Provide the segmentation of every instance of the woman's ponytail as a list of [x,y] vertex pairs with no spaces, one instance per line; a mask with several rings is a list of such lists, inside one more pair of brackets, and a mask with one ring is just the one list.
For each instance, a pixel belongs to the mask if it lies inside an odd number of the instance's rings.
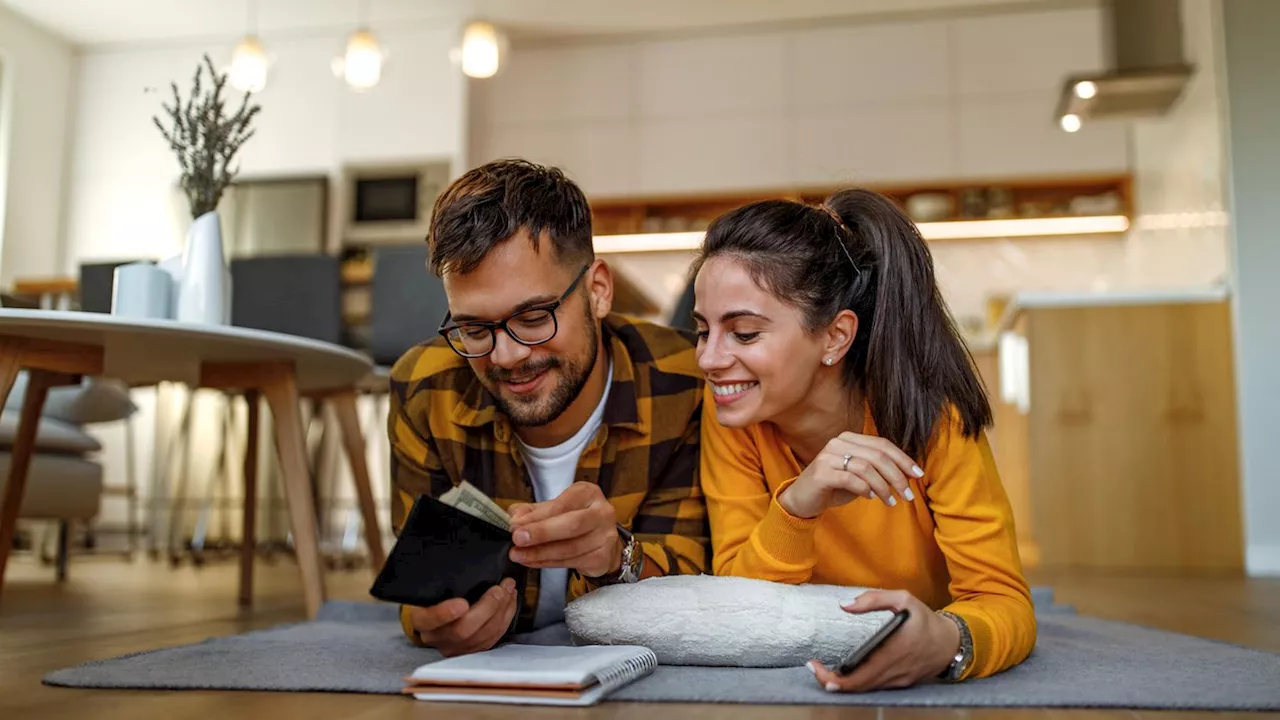
[[968,351],[955,326],[935,280],[930,250],[914,224],[887,197],[865,190],[846,190],[829,197],[825,204],[843,223],[855,251],[850,253],[860,274],[871,273],[870,282],[856,282],[852,308],[860,317],[858,336],[845,366],[848,379],[863,388],[879,433],[921,461],[940,422],[950,421],[949,406],[954,406],[965,435],[975,437],[992,422],[991,408]]

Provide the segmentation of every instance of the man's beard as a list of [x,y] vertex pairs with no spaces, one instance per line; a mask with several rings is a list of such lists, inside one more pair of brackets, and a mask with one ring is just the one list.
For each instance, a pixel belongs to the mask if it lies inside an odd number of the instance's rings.
[[[507,416],[514,427],[533,427],[546,425],[558,418],[580,395],[597,360],[599,340],[594,317],[588,317],[588,339],[589,351],[584,361],[552,356],[535,362],[531,362],[511,371],[492,366],[486,371],[491,393],[499,410]],[[501,383],[514,377],[525,377],[557,369],[561,370],[556,385],[545,399],[541,395],[506,397],[501,391]]]

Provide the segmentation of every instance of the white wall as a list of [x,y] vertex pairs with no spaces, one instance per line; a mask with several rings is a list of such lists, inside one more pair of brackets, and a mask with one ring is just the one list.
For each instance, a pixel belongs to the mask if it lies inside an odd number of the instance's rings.
[[1280,64],[1280,50],[1275,41],[1275,29],[1280,22],[1280,5],[1268,0],[1225,0],[1222,5],[1229,120],[1230,175],[1236,295],[1234,299],[1237,376],[1245,514],[1247,568],[1251,575],[1280,575],[1280,458],[1275,447],[1280,427],[1275,405],[1280,398],[1280,321],[1276,320],[1280,302],[1280,241],[1276,233],[1280,224],[1280,205],[1276,201],[1276,188],[1280,186],[1280,148],[1275,131],[1275,119],[1280,110],[1280,87],[1275,76]]
[[933,249],[940,281],[953,310],[962,317],[980,316],[985,296],[1027,290],[1120,290],[1193,287],[1222,283],[1229,276],[1225,198],[1225,169],[1222,113],[1224,101],[1214,3],[1203,0],[1181,0],[1185,58],[1198,69],[1177,104],[1163,117],[1131,121],[1108,120],[1084,128],[1129,133],[1135,209],[1133,228],[1125,237],[1072,238],[1043,238],[935,243]]
[[[476,161],[517,154],[561,165],[594,196],[817,185],[845,182],[887,183],[951,179],[1133,172],[1137,217],[1129,235],[934,242],[933,253],[941,285],[953,311],[967,324],[984,318],[986,298],[1026,290],[1113,290],[1196,286],[1219,282],[1227,272],[1219,88],[1209,2],[1183,0],[1185,55],[1200,68],[1180,103],[1163,119],[1090,123],[1076,134],[1061,133],[1050,117],[1063,76],[1103,65],[1100,9],[1088,8],[834,27],[827,29],[674,40],[518,48],[508,69],[492,81],[472,83],[472,158]],[[682,286],[686,254],[610,258],[670,311],[676,298],[666,288]]]
[[[449,61],[448,51],[457,34],[455,28],[379,29],[373,30],[390,55],[381,83],[369,92],[351,92],[331,71],[331,60],[342,52],[346,37],[337,33],[277,40],[263,38],[274,61],[267,88],[253,97],[263,108],[255,121],[256,133],[240,152],[242,176],[336,173],[348,162],[406,161],[445,157],[462,164],[466,85]],[[173,188],[179,171],[175,160],[152,120],[152,115],[162,115],[161,103],[170,98],[169,81],[176,81],[184,99],[189,94],[192,74],[203,52],[208,52],[219,68],[229,62],[231,43],[220,45],[89,51],[82,58],[68,212],[67,272],[82,260],[164,256],[179,253],[186,224],[186,204],[175,203]]]
[[[267,88],[253,99],[263,107],[255,122],[256,132],[239,154],[242,176],[338,175],[345,163],[403,162],[448,157],[458,173],[465,163],[466,83],[450,62],[448,53],[458,34],[454,26],[382,28],[371,28],[389,54],[380,85],[364,93],[351,92],[331,70],[331,60],[345,48],[344,33],[262,39],[273,62]],[[179,166],[151,119],[171,96],[169,81],[176,81],[184,98],[189,95],[191,76],[206,51],[219,69],[228,63],[233,42],[215,45],[88,49],[82,55],[76,96],[79,107],[72,130],[73,158],[68,186],[66,248],[61,272],[74,274],[80,262],[97,259],[161,258],[180,253],[189,216],[185,202],[175,190]],[[217,397],[201,392],[195,420],[195,442],[187,465],[198,489],[215,461],[220,405]],[[155,423],[153,391],[134,391],[142,410],[137,417],[137,474],[144,480],[150,476]],[[104,426],[91,429],[106,445],[100,456],[108,484],[121,485],[126,479],[124,432],[122,426]],[[386,439],[375,423],[368,435],[371,459],[386,456]],[[103,520],[114,524],[122,518],[123,502],[104,503]],[[331,231],[340,209],[336,190],[331,196]],[[265,465],[272,465],[273,445],[268,439],[261,452]],[[349,477],[344,464],[339,471],[339,485],[349,495]],[[377,496],[385,496],[386,480],[375,480]],[[283,520],[283,505],[274,520]]]
[[9,286],[15,277],[55,275],[58,271],[68,127],[73,110],[73,87],[77,63],[71,46],[64,40],[36,26],[0,4],[0,286]]
[[[1097,7],[863,24],[740,35],[516,48],[509,67],[492,80],[471,83],[471,156],[474,163],[511,154],[560,165],[593,196],[821,186],[843,183],[885,184],[946,180],[1126,172],[1129,168],[1127,126],[1119,124],[1092,125],[1074,134],[1062,133],[1051,117],[1063,76],[1102,68],[1101,16]],[[1124,241],[1116,238],[1061,238],[934,244],[939,277],[954,312],[965,319],[980,319],[990,294],[1127,284]],[[673,253],[650,256],[616,256],[610,259],[655,298],[669,314],[683,281],[688,255]]]
[[1100,69],[1103,62],[1099,10],[1087,8],[1045,12],[862,24],[752,34],[515,48],[509,68],[490,81],[472,83],[472,160],[479,162],[510,154],[562,165],[594,196],[854,183],[865,183],[1124,171],[1127,167],[1125,133],[1121,127],[1089,127],[1071,136],[1058,130],[1052,118],[1058,88],[1066,73]]
[[1214,0],[1181,0],[1184,56],[1197,70],[1176,106],[1165,117],[1132,122],[1134,189],[1137,215],[1124,258],[1125,276],[1134,285],[1185,285],[1215,281],[1228,274],[1225,162],[1223,108],[1225,103],[1218,35],[1220,25]]

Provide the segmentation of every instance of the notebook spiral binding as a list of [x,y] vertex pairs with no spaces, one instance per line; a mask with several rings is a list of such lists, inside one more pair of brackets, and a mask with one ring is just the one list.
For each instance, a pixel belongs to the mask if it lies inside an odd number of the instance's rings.
[[658,664],[656,654],[650,650],[638,656],[631,658],[616,664],[596,674],[596,679],[604,689],[606,694],[653,671]]

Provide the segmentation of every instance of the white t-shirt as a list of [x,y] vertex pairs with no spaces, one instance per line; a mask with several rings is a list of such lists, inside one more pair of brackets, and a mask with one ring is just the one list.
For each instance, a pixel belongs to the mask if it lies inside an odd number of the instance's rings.
[[[535,502],[542,502],[557,497],[574,482],[580,455],[596,434],[602,423],[602,418],[612,379],[612,363],[610,362],[604,393],[586,423],[571,437],[559,445],[543,448],[532,447],[521,443],[520,447],[532,480]],[[540,571],[538,606],[535,613],[534,627],[539,628],[562,621],[567,589],[568,570],[564,568],[547,568]]]

